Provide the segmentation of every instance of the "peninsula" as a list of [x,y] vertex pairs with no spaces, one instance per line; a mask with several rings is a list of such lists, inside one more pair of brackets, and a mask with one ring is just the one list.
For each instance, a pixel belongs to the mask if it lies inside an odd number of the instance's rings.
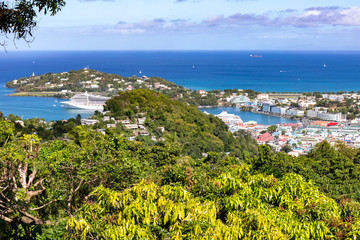
[[89,92],[95,94],[109,97],[116,96],[118,92],[130,91],[137,89],[144,89],[153,90],[169,96],[173,99],[177,100],[198,106],[218,106],[217,102],[218,98],[213,94],[205,96],[197,91],[188,89],[159,77],[136,76],[126,77],[116,74],[110,74],[91,69],[86,68],[75,71],[71,69],[69,72],[55,73],[48,73],[43,75],[26,77],[7,82],[6,87],[15,89],[15,93],[8,96],[35,96],[46,97],[69,98],[78,93]]

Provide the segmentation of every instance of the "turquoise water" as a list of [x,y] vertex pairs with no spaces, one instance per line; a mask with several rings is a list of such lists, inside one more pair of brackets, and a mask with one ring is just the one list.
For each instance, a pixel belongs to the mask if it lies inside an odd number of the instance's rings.
[[[267,92],[341,91],[360,91],[360,52],[294,52],[258,51],[254,52],[246,51],[28,51],[24,52],[20,51],[8,52],[0,51],[0,86],[4,86],[6,82],[22,77],[31,76],[33,72],[37,75],[53,72],[61,72],[80,69],[86,66],[104,72],[119,74],[127,77],[139,74],[140,69],[145,76],[159,76],[191,89],[250,89]],[[0,110],[6,114],[12,113],[26,118],[39,117],[49,120],[65,119],[76,116],[79,112],[60,108],[53,98],[11,97],[4,96],[11,90],[0,88]],[[262,58],[250,58],[250,54],[262,55]],[[80,112],[84,116],[89,116],[89,113]]]
[[0,87],[0,111],[4,113],[4,115],[14,114],[23,118],[37,118],[35,117],[43,118],[48,121],[51,120],[57,120],[68,119],[72,117],[76,117],[77,114],[81,114],[82,117],[85,118],[89,117],[94,112],[90,111],[87,111],[71,109],[67,109],[60,106],[62,100],[57,100],[56,98],[40,97],[10,97],[5,95],[13,93],[13,89],[9,89],[4,87]]
[[227,107],[221,107],[217,108],[204,108],[198,109],[203,112],[205,111],[212,114],[217,115],[221,113],[222,111],[226,111],[231,114],[234,114],[240,116],[244,123],[245,122],[251,121],[255,121],[259,124],[268,125],[272,125],[286,123],[298,123],[298,121],[285,118],[271,116],[260,114],[245,111],[241,111],[239,108]]

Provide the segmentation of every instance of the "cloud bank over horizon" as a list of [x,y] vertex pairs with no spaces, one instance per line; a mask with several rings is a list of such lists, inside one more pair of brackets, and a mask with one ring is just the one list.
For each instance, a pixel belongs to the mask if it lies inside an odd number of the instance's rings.
[[163,18],[157,18],[150,20],[146,20],[139,22],[128,23],[125,21],[120,21],[116,24],[112,26],[108,26],[104,31],[122,34],[135,34],[160,31],[188,31],[209,28],[235,28],[241,26],[285,27],[308,28],[317,28],[323,26],[330,26],[328,27],[341,26],[347,27],[356,26],[360,26],[360,7],[356,6],[348,8],[335,7],[311,7],[299,12],[295,10],[286,10],[275,13],[271,12],[267,12],[262,14],[244,13],[237,13],[230,16],[218,15],[209,17],[200,22],[196,22],[189,19],[175,19],[167,20]]
[[[315,5],[311,0],[304,0],[300,3],[289,3],[285,4],[280,0],[274,0],[271,5],[264,0],[193,0],[155,0],[151,3],[144,0],[135,0],[125,5],[117,0],[78,0],[74,5],[64,9],[65,15],[59,18],[62,22],[58,20],[39,29],[41,40],[38,35],[36,40],[42,42],[33,46],[37,48],[48,49],[43,39],[57,41],[64,40],[54,48],[63,46],[70,49],[80,48],[101,49],[117,48],[126,49],[248,49],[356,49],[360,50],[360,43],[354,41],[360,37],[360,5],[350,4],[351,0],[345,5],[338,0],[331,0],[332,5]],[[81,7],[83,8],[78,17],[79,21],[75,21],[74,13],[76,9]],[[120,48],[116,42],[121,42]],[[71,17],[65,18],[67,13]],[[51,38],[58,35],[57,39]]]

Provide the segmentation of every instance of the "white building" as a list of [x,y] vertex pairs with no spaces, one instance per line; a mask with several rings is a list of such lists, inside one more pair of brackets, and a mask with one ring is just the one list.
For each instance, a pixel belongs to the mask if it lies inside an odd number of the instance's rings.
[[312,118],[317,118],[318,116],[318,112],[313,110],[307,110],[306,112],[306,116]]
[[320,111],[317,115],[318,118],[323,120],[334,121],[339,121],[346,120],[346,116],[341,114],[342,113],[320,113]]
[[250,102],[250,100],[247,96],[241,95],[240,95],[236,97],[231,101],[236,104],[241,103],[246,103]]
[[287,109],[288,108],[283,107],[279,107],[273,106],[272,108],[271,106],[271,111],[272,113],[281,114],[285,114]]
[[262,111],[266,112],[270,112],[271,111],[271,107],[274,106],[268,103],[263,103],[262,107]]
[[262,94],[258,94],[257,97],[258,100],[268,100],[269,99],[269,95],[264,93]]
[[289,109],[285,112],[289,115],[298,116],[304,116],[304,112],[303,110],[293,109]]

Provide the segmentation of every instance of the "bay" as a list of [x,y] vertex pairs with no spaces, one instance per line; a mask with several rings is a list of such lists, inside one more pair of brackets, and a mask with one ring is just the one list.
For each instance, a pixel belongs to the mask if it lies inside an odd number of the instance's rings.
[[[88,67],[104,72],[119,74],[126,77],[142,74],[148,76],[159,76],[188,88],[197,90],[202,89],[206,90],[219,89],[252,89],[257,91],[270,92],[345,91],[360,91],[360,52],[296,52],[262,51],[11,51],[9,52],[0,52],[0,86],[4,86],[6,82],[23,77],[31,76],[32,74],[39,75],[51,72],[56,73]],[[49,120],[58,120],[76,116],[76,111],[61,108],[57,106],[53,107],[55,99],[51,98],[19,97],[9,97],[5,96],[12,90],[1,88],[0,93],[0,110],[6,114],[12,113],[26,118],[39,117]],[[262,57],[250,57],[250,54],[262,55]],[[88,115],[82,112],[83,117]]]
[[52,98],[46,97],[11,97],[6,95],[13,93],[13,89],[6,88],[4,87],[0,87],[0,111],[5,115],[13,114],[18,116],[24,119],[31,118],[42,118],[48,121],[53,120],[61,120],[65,119],[74,118],[79,114],[84,118],[86,118],[92,115],[93,111],[71,109],[67,109],[61,106],[61,99]]
[[250,121],[254,121],[258,123],[259,124],[266,125],[270,125],[293,123],[298,123],[298,121],[296,120],[289,119],[285,118],[266,115],[245,111],[241,111],[241,109],[232,107],[220,107],[216,108],[200,108],[199,110],[203,112],[207,112],[216,115],[220,114],[222,111],[226,111],[230,114],[234,114],[240,117],[244,123]]

